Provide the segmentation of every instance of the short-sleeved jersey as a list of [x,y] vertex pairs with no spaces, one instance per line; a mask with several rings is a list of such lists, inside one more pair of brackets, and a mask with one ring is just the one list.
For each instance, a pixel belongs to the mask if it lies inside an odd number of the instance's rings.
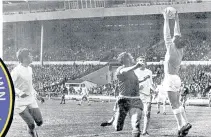
[[[141,70],[139,67],[138,69],[137,69],[134,71],[137,77],[138,77],[139,83],[139,91],[144,94],[149,95],[150,95],[151,92],[150,91],[152,88],[153,83],[152,76],[152,71],[148,69]],[[141,87],[143,88],[140,88]]]
[[139,96],[139,84],[138,79],[134,72],[135,71],[131,71],[126,73],[120,73],[120,70],[124,68],[125,67],[121,66],[116,70],[116,74],[118,81],[118,87],[119,95],[132,97],[136,97]]

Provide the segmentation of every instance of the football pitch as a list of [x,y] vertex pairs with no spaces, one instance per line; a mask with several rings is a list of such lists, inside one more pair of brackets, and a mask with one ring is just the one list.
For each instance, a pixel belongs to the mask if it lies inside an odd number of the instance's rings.
[[[116,132],[112,126],[108,127],[100,127],[101,122],[110,119],[113,113],[113,108],[114,102],[92,102],[90,107],[86,102],[81,106],[77,105],[78,102],[72,100],[68,100],[65,104],[60,104],[60,100],[46,100],[45,104],[39,104],[43,117],[44,123],[42,127],[38,127],[37,130],[39,134],[39,137],[97,137],[131,137],[131,126],[129,117],[128,115],[125,121],[125,125],[123,131]],[[187,106],[186,110],[189,121],[193,126],[189,133],[188,137],[211,137],[211,108],[203,106]],[[176,137],[177,131],[177,127],[175,119],[172,113],[169,105],[167,105],[166,111],[168,115],[158,114],[156,112],[156,106],[154,103],[152,106],[151,123],[148,131],[151,137]],[[20,116],[15,113],[12,125],[6,137],[29,137],[26,130],[26,125],[20,117]]]

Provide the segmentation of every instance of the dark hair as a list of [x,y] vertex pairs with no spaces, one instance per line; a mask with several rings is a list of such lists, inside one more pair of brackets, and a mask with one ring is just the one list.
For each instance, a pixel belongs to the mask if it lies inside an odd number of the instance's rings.
[[183,37],[182,37],[178,35],[174,36],[174,41],[173,41],[175,45],[178,49],[183,48],[188,44],[188,40]]
[[19,49],[17,53],[17,57],[18,61],[22,63],[24,58],[29,55],[30,51],[28,49],[24,48],[23,49]]

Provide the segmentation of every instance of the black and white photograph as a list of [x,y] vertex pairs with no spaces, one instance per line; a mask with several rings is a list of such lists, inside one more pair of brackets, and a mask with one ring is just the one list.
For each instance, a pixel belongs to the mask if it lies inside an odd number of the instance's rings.
[[211,137],[211,14],[211,0],[2,0],[2,36],[2,42],[0,46],[0,56],[9,71],[14,88],[15,98],[13,119],[6,137]]

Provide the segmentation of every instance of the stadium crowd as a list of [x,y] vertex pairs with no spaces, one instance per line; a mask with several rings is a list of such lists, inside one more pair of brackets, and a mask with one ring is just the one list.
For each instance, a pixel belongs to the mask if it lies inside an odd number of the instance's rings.
[[[180,71],[180,76],[183,84],[188,88],[189,88],[190,93],[189,96],[192,97],[206,97],[211,87],[211,70],[210,65],[182,65]],[[92,89],[90,89],[90,93],[93,94],[113,95],[114,95],[115,82],[104,85],[102,85]],[[154,73],[153,82],[157,85],[161,84],[164,77],[164,72],[163,65],[148,65],[148,68]]]
[[[43,61],[110,61],[116,58],[116,57],[120,52],[125,51],[132,53],[135,58],[143,54],[147,54],[147,61],[157,62],[161,60],[164,56],[166,51],[163,40],[159,40],[154,34],[151,38],[143,35],[137,35],[127,36],[127,34],[123,34],[128,38],[123,38],[122,35],[110,35],[99,34],[101,35],[89,36],[81,35],[80,40],[78,36],[73,36],[69,38],[63,38],[58,35],[55,39],[56,43],[53,44],[53,42],[48,45],[44,45],[43,56]],[[211,49],[210,39],[208,39],[208,35],[198,32],[197,32],[189,36],[188,35],[189,43],[186,48],[186,52],[184,56],[183,60],[188,61],[198,61],[202,59],[209,60],[209,52]],[[4,45],[4,60],[9,61],[15,61],[16,59],[14,47],[6,43]],[[39,47],[35,45],[30,47],[28,46],[27,48],[31,49],[33,53],[34,59],[36,61],[40,60]],[[142,39],[139,38],[142,37]]]
[[[34,86],[37,91],[43,92],[49,92],[47,91],[56,92],[60,92],[60,85],[67,80],[73,80],[81,77],[103,67],[103,65],[78,65],[72,64],[74,65],[42,65],[44,66],[36,65],[32,65],[33,71],[33,80]],[[211,87],[211,70],[210,65],[182,65],[180,70],[180,74],[179,74],[181,78],[183,83],[189,88],[191,93],[190,95],[196,97],[202,97],[206,96],[208,92]],[[99,85],[98,87],[94,87],[89,89],[90,94],[107,95],[114,95],[115,82],[104,85]],[[164,65],[148,65],[148,68],[153,71],[154,76],[153,80],[156,85],[157,85],[161,84],[164,77],[163,66]],[[69,92],[74,94],[78,92],[79,91],[74,91],[74,89],[69,89]],[[14,66],[15,65],[8,65],[7,66],[9,69],[10,72]]]
[[[42,89],[45,87],[50,87],[53,85],[61,85],[64,81],[69,80],[73,80],[81,77],[94,71],[99,69],[103,67],[103,65],[78,65],[74,64],[72,65],[42,65],[44,66],[36,65],[31,65],[33,69],[33,81],[35,89],[38,90]],[[10,72],[14,67],[16,65],[7,65],[7,66]]]
[[[206,96],[210,88],[211,84],[211,77],[210,73],[211,71],[210,65],[182,65],[180,69],[180,71],[179,75],[181,78],[181,79],[185,86],[189,88],[190,90],[191,96],[198,97],[202,97]],[[157,84],[161,84],[164,77],[164,72],[163,65],[151,65],[147,67],[150,69],[151,69],[154,74],[155,74],[154,81]]]

